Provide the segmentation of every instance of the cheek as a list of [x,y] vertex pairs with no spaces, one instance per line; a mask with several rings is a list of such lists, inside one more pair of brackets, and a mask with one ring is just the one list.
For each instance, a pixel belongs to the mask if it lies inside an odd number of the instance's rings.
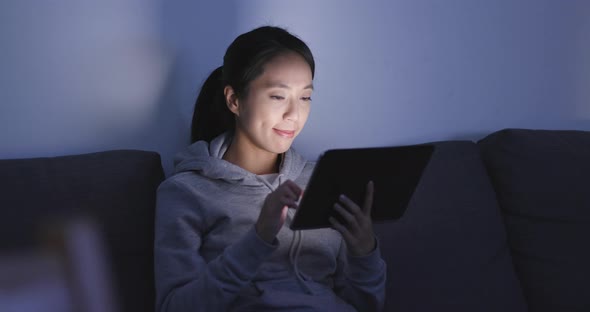
[[240,124],[241,128],[247,132],[250,132],[256,128],[258,123],[257,121],[258,119],[256,115],[256,111],[253,111],[248,109],[241,112],[240,116],[237,119],[238,123]]
[[264,127],[275,124],[282,114],[276,110],[277,109],[273,110],[271,105],[268,105],[268,103],[258,102],[250,102],[251,105],[248,110],[245,110],[242,116],[242,123],[249,128],[252,129]]
[[302,123],[305,123],[310,113],[311,108],[309,104],[308,104],[301,106],[300,116]]

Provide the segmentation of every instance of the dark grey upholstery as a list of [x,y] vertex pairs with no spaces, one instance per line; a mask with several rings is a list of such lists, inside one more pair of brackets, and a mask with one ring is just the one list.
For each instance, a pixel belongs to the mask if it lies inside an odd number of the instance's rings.
[[[560,131],[505,130],[492,134],[477,144],[467,141],[435,142],[436,150],[405,214],[399,221],[374,225],[388,266],[386,311],[528,311],[534,312],[557,311],[590,311],[590,250],[587,246],[590,239],[590,132]],[[153,230],[156,189],[164,177],[158,154],[139,151],[110,151],[99,153],[51,158],[0,160],[0,250],[21,248],[35,244],[35,228],[39,222],[82,214],[94,216],[101,226],[109,247],[116,280],[116,291],[124,311],[154,311],[153,252]],[[396,190],[381,190],[376,186],[378,192],[392,192]]]
[[515,268],[518,275],[531,312],[560,311],[590,311],[590,132],[507,129],[490,135],[479,143],[503,213]]
[[152,152],[125,150],[61,157],[28,159],[0,160],[0,206],[2,210],[0,221],[0,248],[4,250],[25,248],[38,242],[37,234],[39,226],[75,216],[90,216],[97,220],[107,244],[115,280],[115,293],[123,311],[154,311],[153,249],[155,197],[157,187],[164,177],[159,154]]
[[[526,311],[526,306],[518,281],[515,276],[500,214],[492,187],[487,176],[476,145],[472,142],[436,142],[436,149],[410,204],[403,217],[395,222],[375,225],[383,256],[388,265],[386,311]],[[384,190],[391,193],[396,190]]]

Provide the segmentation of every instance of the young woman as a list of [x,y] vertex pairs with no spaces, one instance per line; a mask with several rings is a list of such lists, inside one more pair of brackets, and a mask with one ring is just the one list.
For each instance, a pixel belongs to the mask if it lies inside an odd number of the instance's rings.
[[382,309],[385,293],[385,263],[381,258],[370,217],[374,186],[369,182],[364,203],[355,203],[343,196],[335,205],[335,209],[342,217],[342,223],[332,219],[333,228],[301,231],[293,231],[288,227],[314,166],[306,161],[291,148],[292,142],[304,127],[310,108],[315,65],[312,54],[306,44],[283,29],[265,26],[251,31],[236,38],[226,51],[223,66],[215,70],[205,82],[197,100],[192,128],[192,144],[175,158],[175,173],[158,188],[155,239],[155,273],[158,311],[376,311]]

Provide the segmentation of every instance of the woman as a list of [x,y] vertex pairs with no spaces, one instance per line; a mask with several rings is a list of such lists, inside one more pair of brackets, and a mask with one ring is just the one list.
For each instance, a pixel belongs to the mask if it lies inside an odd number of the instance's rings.
[[157,197],[155,252],[157,311],[374,311],[382,309],[385,293],[385,263],[381,258],[370,217],[373,194],[372,182],[367,185],[365,202],[360,206],[345,197],[335,204],[335,209],[342,217],[342,223],[332,218],[332,228],[292,232],[288,227],[314,165],[307,162],[291,148],[292,142],[302,129],[309,114],[315,65],[310,49],[302,41],[281,28],[265,26],[251,31],[236,38],[226,51],[223,66],[214,71],[204,84],[197,100],[193,121],[192,138],[194,143],[175,158],[175,174],[159,186]]

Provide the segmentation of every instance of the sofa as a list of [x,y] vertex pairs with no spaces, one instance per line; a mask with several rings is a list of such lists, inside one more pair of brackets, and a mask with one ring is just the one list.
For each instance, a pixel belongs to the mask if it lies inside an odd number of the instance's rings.
[[[154,218],[156,189],[164,178],[160,156],[154,152],[131,150],[115,150],[88,154],[46,158],[0,160],[0,205],[2,212],[0,219],[0,256],[16,254],[25,260],[30,251],[47,248],[44,239],[39,237],[46,227],[67,226],[68,219],[93,219],[106,246],[103,250],[110,266],[101,271],[111,274],[112,293],[120,311],[154,311],[155,300],[153,258]],[[0,311],[21,311],[26,312],[35,310],[20,308],[24,302],[12,303],[4,310],[1,299],[7,299],[0,294]],[[31,298],[41,298],[48,302],[59,301],[33,294]],[[73,287],[68,287],[72,292],[70,297],[81,297]],[[59,309],[48,307],[40,311],[55,311]],[[49,293],[61,294],[46,288]],[[34,283],[32,292],[38,287]],[[86,309],[77,307],[78,312]]]
[[[505,129],[492,133],[478,141],[452,141],[434,142],[436,149],[403,217],[397,221],[374,224],[383,256],[388,265],[386,311],[590,311],[590,143],[590,131]],[[58,216],[66,217],[83,213],[96,219],[106,243],[113,274],[113,289],[122,311],[154,311],[153,251],[153,223],[156,188],[164,178],[159,155],[153,152],[129,150],[47,158],[0,160],[0,206],[2,210],[0,221],[0,247],[2,251],[20,249],[35,245],[39,241],[34,234],[40,222]]]

